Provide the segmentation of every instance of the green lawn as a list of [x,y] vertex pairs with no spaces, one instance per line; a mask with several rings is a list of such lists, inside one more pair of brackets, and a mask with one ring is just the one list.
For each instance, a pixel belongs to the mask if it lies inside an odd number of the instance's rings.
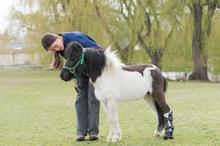
[[119,107],[120,117],[120,123],[123,133],[122,141],[117,144],[110,144],[106,142],[106,138],[108,131],[108,127],[105,115],[101,107],[100,120],[100,140],[93,142],[89,141],[79,142],[75,142],[75,116],[74,105],[75,97],[74,82],[70,82],[66,83],[60,80],[59,76],[59,72],[53,71],[22,71],[9,70],[5,71],[0,71],[0,146],[63,146],[67,145],[72,146],[83,146],[87,145],[92,146],[116,145],[121,146],[175,146],[220,146],[220,84],[197,82],[169,82],[167,96],[167,100],[174,113],[174,117],[175,131],[173,140],[165,141],[161,138],[156,138],[152,135],[155,128],[155,116],[143,100],[131,102],[121,103]]

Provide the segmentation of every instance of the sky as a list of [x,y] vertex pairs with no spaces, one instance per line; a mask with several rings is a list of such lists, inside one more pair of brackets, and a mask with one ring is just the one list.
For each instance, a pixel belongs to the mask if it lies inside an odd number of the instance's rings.
[[0,33],[3,33],[5,29],[6,29],[9,24],[9,15],[11,7],[14,5],[15,0],[0,0]]

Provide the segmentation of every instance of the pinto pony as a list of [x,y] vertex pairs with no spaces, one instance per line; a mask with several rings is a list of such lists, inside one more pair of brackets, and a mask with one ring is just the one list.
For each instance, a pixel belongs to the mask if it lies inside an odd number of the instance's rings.
[[121,138],[121,132],[119,122],[117,107],[117,103],[120,101],[143,99],[147,102],[156,114],[157,122],[157,126],[154,133],[157,137],[162,134],[162,130],[165,128],[164,139],[173,139],[173,129],[174,131],[172,112],[167,104],[165,100],[165,94],[167,83],[160,70],[155,66],[151,64],[146,64],[126,66],[118,59],[114,52],[111,52],[110,49],[105,50],[89,48],[83,48],[80,43],[75,42],[71,42],[65,50],[64,54],[67,59],[60,76],[62,80],[67,81],[71,80],[73,78],[77,78],[77,76],[81,74],[85,74],[89,76],[93,83],[95,87],[95,94],[98,100],[100,100],[104,107],[107,117],[109,125],[109,134],[106,141],[114,142],[118,142]]

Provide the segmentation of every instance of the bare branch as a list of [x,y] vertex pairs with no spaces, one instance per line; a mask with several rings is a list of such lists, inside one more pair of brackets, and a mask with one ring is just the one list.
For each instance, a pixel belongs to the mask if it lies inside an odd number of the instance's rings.
[[164,42],[165,43],[163,47],[162,48],[163,52],[165,50],[167,46],[170,39],[171,38],[174,31],[174,23],[173,25],[170,32],[169,33],[166,38]]
[[152,52],[150,48],[145,42],[141,34],[139,32],[138,36],[138,40],[140,44],[145,50],[149,55],[153,53]]
[[[150,17],[149,12],[147,12],[145,6],[142,2],[143,1],[137,1],[139,7],[144,11],[145,23],[145,24],[147,31],[146,33],[142,34],[142,37],[145,37],[150,35],[152,27],[152,25]],[[141,30],[143,31],[144,27],[143,25]]]
[[102,24],[106,31],[109,35],[114,45],[117,49],[119,52],[121,56],[126,58],[123,52],[121,51],[123,50],[120,46],[117,40],[115,40],[114,34],[113,34],[108,25],[104,19],[101,15],[99,7],[96,0],[93,0],[93,2],[96,12],[97,15],[101,21]]
[[122,1],[120,1],[120,11],[123,17],[127,22],[128,20],[128,18],[125,14],[123,10],[124,10]]

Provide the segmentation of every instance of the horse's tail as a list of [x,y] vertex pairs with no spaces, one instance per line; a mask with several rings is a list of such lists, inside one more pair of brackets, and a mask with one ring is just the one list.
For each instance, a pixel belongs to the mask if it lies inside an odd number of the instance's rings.
[[164,92],[166,92],[168,85],[167,79],[163,76],[163,82]]

